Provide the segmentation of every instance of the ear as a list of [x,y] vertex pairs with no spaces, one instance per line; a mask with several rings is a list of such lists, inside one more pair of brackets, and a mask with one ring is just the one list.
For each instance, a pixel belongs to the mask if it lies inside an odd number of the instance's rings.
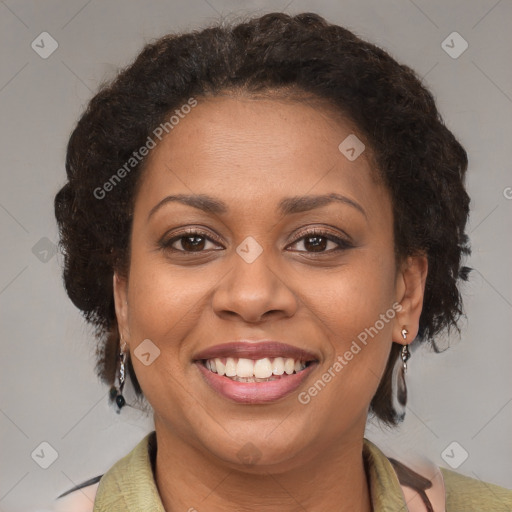
[[127,343],[129,342],[128,313],[128,305],[127,296],[128,298],[127,280],[125,277],[121,277],[117,272],[114,272],[113,281],[113,289],[116,317],[117,317],[118,329],[122,339]]
[[[402,344],[407,344],[411,342],[416,338],[419,328],[419,321],[422,310],[425,286],[428,269],[428,258],[423,254],[410,256],[404,261],[397,275],[396,289],[397,293],[397,302],[399,302],[401,309],[397,311],[393,332],[393,341]],[[402,329],[407,329],[407,338],[405,341],[402,335]]]

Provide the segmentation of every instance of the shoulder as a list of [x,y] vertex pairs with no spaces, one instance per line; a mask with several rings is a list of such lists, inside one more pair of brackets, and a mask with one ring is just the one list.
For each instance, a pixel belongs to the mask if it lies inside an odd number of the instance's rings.
[[[99,502],[107,507],[100,510],[114,510],[110,507],[112,499],[125,499],[128,495],[132,496],[138,494],[132,489],[140,474],[149,477],[154,488],[154,495],[158,496],[155,484],[152,477],[151,457],[156,456],[156,437],[154,431],[146,435],[130,452],[115,463],[106,473],[90,479],[60,495],[53,503],[52,512],[93,512],[95,506]],[[143,510],[140,507],[133,510]]]
[[99,477],[96,477],[94,483],[90,484],[87,482],[76,487],[57,498],[53,505],[52,512],[93,512],[95,498],[99,484]]
[[454,512],[470,510],[491,510],[494,512],[508,512],[512,511],[512,490],[507,489],[499,486],[466,476],[441,467],[446,490],[446,508],[447,512]]
[[436,512],[445,510],[445,489],[443,476],[439,467],[429,460],[416,455],[413,457],[408,457],[407,466],[403,461],[399,461],[393,458],[389,458],[400,484],[409,512],[427,512],[432,511]]
[[444,512],[444,488],[442,474],[438,467],[428,460],[410,452],[399,460],[393,457],[389,457],[370,441],[364,440],[363,456],[367,464],[370,489],[374,502],[380,506],[379,510],[406,510],[410,512]]
[[[429,460],[412,457],[407,459],[407,466],[393,459],[389,459],[398,477],[409,511],[435,511],[458,512],[479,511],[512,512],[512,490],[460,474],[454,471],[439,467]],[[422,498],[423,490],[432,508],[430,510]],[[422,484],[421,477],[425,479]]]

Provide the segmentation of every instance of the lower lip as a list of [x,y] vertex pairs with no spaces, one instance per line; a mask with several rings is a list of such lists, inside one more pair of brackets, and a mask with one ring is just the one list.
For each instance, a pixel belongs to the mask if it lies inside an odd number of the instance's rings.
[[298,373],[288,375],[284,374],[280,379],[270,381],[249,383],[235,381],[229,378],[210,371],[200,362],[196,362],[200,372],[211,387],[220,394],[227,398],[239,403],[252,404],[261,404],[275,401],[282,398],[296,390],[308,376],[316,365],[316,363],[311,363],[303,370]]

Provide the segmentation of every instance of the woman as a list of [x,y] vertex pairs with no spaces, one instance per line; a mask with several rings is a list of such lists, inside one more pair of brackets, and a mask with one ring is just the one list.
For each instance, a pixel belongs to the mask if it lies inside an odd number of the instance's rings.
[[405,377],[410,343],[433,343],[440,332],[456,327],[463,308],[457,284],[469,274],[461,259],[469,251],[465,229],[470,203],[464,187],[467,154],[441,120],[432,97],[411,70],[393,60],[387,53],[313,14],[270,14],[235,26],[219,26],[188,34],[167,36],[146,47],[136,60],[93,98],[70,138],[66,164],[68,181],[56,197],[55,206],[65,257],[64,277],[69,297],[97,329],[99,342],[98,370],[119,410],[127,403],[122,391],[128,373],[137,394],[148,400],[154,412],[155,430],[106,473],[63,498],[90,491],[89,511],[259,510],[358,511],[403,510],[511,510],[512,491],[429,466],[414,470],[387,458],[363,436],[368,413],[393,426],[402,419],[406,400]]

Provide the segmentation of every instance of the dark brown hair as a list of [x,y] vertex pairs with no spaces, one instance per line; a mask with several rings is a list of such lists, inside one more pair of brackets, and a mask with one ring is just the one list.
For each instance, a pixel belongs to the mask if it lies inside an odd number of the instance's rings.
[[[66,160],[67,182],[55,197],[55,209],[64,257],[64,281],[69,297],[95,327],[98,340],[98,374],[110,386],[115,380],[119,339],[113,299],[112,278],[114,270],[127,268],[134,196],[144,162],[137,164],[104,198],[98,199],[93,192],[112,177],[146,141],[154,129],[189,99],[235,91],[257,95],[272,91],[296,91],[328,102],[334,110],[353,122],[374,156],[380,177],[388,187],[392,200],[394,216],[394,238],[397,260],[421,252],[427,254],[429,266],[418,340],[428,340],[437,351],[435,336],[443,330],[455,327],[463,309],[457,280],[467,278],[468,269],[461,266],[461,257],[470,250],[464,231],[468,215],[469,199],[464,187],[464,176],[467,166],[467,153],[443,122],[431,94],[409,67],[398,63],[384,50],[359,38],[347,29],[329,23],[316,14],[307,13],[293,16],[274,12],[239,24],[223,24],[191,33],[165,36],[146,46],[133,63],[119,73],[111,83],[105,84],[91,100],[70,137]],[[391,404],[391,374],[400,346],[394,344],[385,374],[370,406],[382,421],[392,424],[398,420]],[[142,394],[130,362],[129,370],[136,392]]]

